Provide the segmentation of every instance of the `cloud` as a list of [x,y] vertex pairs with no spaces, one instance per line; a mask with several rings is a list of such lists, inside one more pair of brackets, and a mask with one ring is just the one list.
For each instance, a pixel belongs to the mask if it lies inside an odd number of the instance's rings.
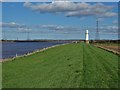
[[[74,33],[78,34],[77,33],[79,34],[80,33],[85,33],[86,28],[84,27],[77,27],[69,26],[55,25],[37,25],[37,28],[42,28],[53,31],[57,31],[61,33],[61,32],[67,34]],[[102,26],[99,26],[99,32],[102,33],[112,33],[115,34],[113,33],[118,33],[118,26],[116,25],[106,25]],[[89,27],[87,28],[90,32],[91,33],[96,33],[96,27]]]
[[49,25],[45,24],[47,25],[36,25],[36,28],[42,28],[50,30],[59,31],[70,31],[68,32],[73,31],[81,30],[77,27],[68,26],[58,25],[51,25],[47,24]]
[[118,24],[118,20],[114,20],[113,23],[114,24]]
[[8,22],[10,23],[6,22],[8,23],[4,22],[2,23],[1,21],[0,23],[0,27],[7,28],[15,28],[15,31],[18,32],[24,33],[31,32],[32,32],[32,28],[31,30],[27,25],[23,24],[19,24],[14,22]]
[[114,25],[105,25],[107,26],[103,26],[99,27],[99,33],[102,34],[119,34],[118,31],[118,26]]
[[118,26],[114,25],[108,25],[106,26],[102,26],[98,28],[101,30],[109,30],[113,31],[118,30]]
[[25,33],[32,32],[32,29],[28,28],[19,28],[18,27],[17,32]]
[[46,28],[52,30],[64,30],[66,28],[60,25],[43,25],[40,27]]
[[28,8],[34,11],[37,11],[41,13],[63,13],[66,15],[64,16],[71,17],[83,17],[88,16],[103,17],[112,17],[117,16],[117,13],[116,12],[112,12],[112,10],[114,7],[109,5],[105,5],[102,3],[98,3],[92,4],[83,2],[79,3],[76,3],[68,1],[54,1],[56,2],[48,3],[43,3],[35,4],[28,2],[26,2],[24,3],[24,7]]
[[117,16],[117,13],[113,12],[111,12],[111,11],[113,7],[114,6],[107,6],[101,3],[97,3],[93,5],[89,5],[89,7],[85,9],[73,11],[66,13],[66,16],[75,16],[80,17],[89,16],[102,17],[100,18],[105,17],[110,17]]
[[34,26],[37,28],[41,28],[51,30],[60,30],[64,29],[64,27],[60,25],[49,25],[45,24],[47,25],[38,25]]
[[88,8],[89,6],[89,4],[85,3],[75,3],[77,4],[70,2],[66,1],[68,2],[61,2],[63,1],[59,2],[57,1],[53,3],[48,3],[33,5],[33,4],[29,2],[25,2],[24,5],[24,6],[33,10],[37,10],[42,13],[52,13],[61,12],[72,11],[82,9]]
[[0,0],[0,2],[16,2],[18,0]]
[[0,26],[0,27],[7,28],[22,28],[27,26],[23,24],[19,24],[14,22],[4,23],[5,22],[2,23],[1,21]]

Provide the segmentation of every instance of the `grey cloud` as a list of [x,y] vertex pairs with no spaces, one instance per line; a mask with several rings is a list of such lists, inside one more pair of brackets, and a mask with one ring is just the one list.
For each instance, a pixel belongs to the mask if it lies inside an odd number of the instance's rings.
[[102,34],[118,34],[118,26],[114,25],[105,25],[107,26],[103,26],[99,27],[99,33]]
[[102,30],[113,30],[111,31],[115,30],[118,30],[118,26],[114,25],[110,25],[112,26],[106,25],[108,26],[103,26],[99,27],[101,31]]
[[98,3],[91,5],[93,4],[87,3],[82,3],[84,2],[80,3],[76,3],[67,1],[60,1],[62,2],[57,1],[53,3],[44,3],[36,4],[30,3],[28,2],[24,3],[24,6],[33,10],[37,11],[41,13],[63,13],[66,15],[64,16],[72,17],[70,16],[81,17],[89,16],[102,17],[110,17],[117,16],[117,13],[111,11],[113,7],[114,6],[106,5],[102,4],[104,3]]
[[23,24],[19,24],[14,22],[4,23],[5,22],[1,23],[0,22],[0,27],[7,28],[22,28],[27,26]]
[[113,23],[114,24],[118,24],[118,20],[114,20]]
[[32,29],[28,28],[19,28],[18,27],[17,32],[25,33],[32,32]]
[[7,2],[16,2],[18,0],[2,0],[0,1]]
[[38,25],[35,27],[42,28],[52,30],[60,30],[64,29],[64,27],[59,25]]
[[[82,32],[83,33],[86,29],[85,27],[77,27],[69,26],[55,25],[38,25],[40,29],[41,28],[45,28],[46,30],[46,28],[50,30],[61,32],[65,33],[63,32],[73,33],[77,33],[75,32],[79,33]],[[104,32],[111,33],[112,32],[113,33],[117,33],[118,31],[118,26],[116,25],[103,25],[105,26],[100,26],[99,28],[99,32],[103,32],[104,34]],[[96,28],[97,27],[88,27],[87,29],[90,30],[93,34],[95,32]]]
[[23,24],[19,24],[14,22],[4,23],[6,22],[1,23],[3,22],[0,22],[0,27],[7,28],[15,28],[15,32],[19,32],[23,33],[32,32],[32,28],[31,30],[27,25]]
[[106,31],[101,31],[98,33],[103,34],[110,34],[108,33],[115,34],[113,33],[118,34],[118,32],[116,31],[108,31],[110,32]]
[[74,16],[75,17],[80,17],[91,16],[95,15],[88,9],[84,10],[83,12],[83,10],[79,11],[74,11],[68,12],[64,15],[68,17]]
[[107,12],[103,14],[103,16],[108,17],[109,17],[117,16],[117,13],[113,12]]
[[36,10],[42,13],[43,12],[48,13],[50,13],[55,12],[53,13],[60,12],[74,11],[76,10],[83,9],[90,7],[89,6],[89,4],[85,3],[75,3],[77,4],[70,2],[66,1],[68,2],[59,2],[57,1],[53,3],[48,3],[33,5],[33,4],[28,2],[24,3],[24,6],[33,10]]
[[83,17],[86,16],[91,16],[100,17],[98,18],[102,17],[100,18],[109,17],[117,16],[117,13],[111,11],[111,8],[112,10],[113,6],[107,6],[101,3],[96,3],[98,4],[92,5],[88,8],[82,10],[78,10],[65,13],[67,14],[65,15],[70,17],[71,16]]
[[60,31],[73,31],[80,30],[80,29],[76,27],[68,26],[56,25],[38,25],[35,27],[39,28],[37,27],[42,28],[43,28],[51,30]]

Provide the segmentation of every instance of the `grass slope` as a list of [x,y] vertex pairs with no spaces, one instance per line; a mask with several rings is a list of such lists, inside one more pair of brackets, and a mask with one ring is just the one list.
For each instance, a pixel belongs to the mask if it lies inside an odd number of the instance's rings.
[[87,45],[83,43],[79,44],[72,44],[61,46],[55,47],[42,52],[37,53],[27,57],[17,58],[16,60],[8,62],[3,63],[3,88],[117,88],[118,86],[118,56],[115,55],[111,53],[95,47],[90,45]]
[[2,89],[2,63],[0,61],[0,90]]

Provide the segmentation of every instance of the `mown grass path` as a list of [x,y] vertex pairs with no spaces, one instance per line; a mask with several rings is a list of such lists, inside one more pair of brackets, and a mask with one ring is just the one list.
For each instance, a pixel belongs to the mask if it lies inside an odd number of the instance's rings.
[[3,88],[118,88],[118,56],[111,53],[95,47],[91,45],[87,45],[83,43],[79,43],[77,44],[70,44],[53,48],[51,48],[45,51],[37,53],[27,57],[17,58],[16,60],[8,62],[3,63]]

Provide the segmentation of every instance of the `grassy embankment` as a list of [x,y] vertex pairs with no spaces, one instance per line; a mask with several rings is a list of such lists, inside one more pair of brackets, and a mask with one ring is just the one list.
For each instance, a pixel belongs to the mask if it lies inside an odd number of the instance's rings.
[[0,90],[2,89],[2,63],[0,61]]
[[3,88],[117,88],[118,86],[118,56],[113,54],[113,53],[108,52],[90,45],[87,45],[83,43],[81,43],[76,44],[71,44],[48,49],[48,50],[41,52],[37,53],[27,57],[17,58],[16,60],[3,63]]

